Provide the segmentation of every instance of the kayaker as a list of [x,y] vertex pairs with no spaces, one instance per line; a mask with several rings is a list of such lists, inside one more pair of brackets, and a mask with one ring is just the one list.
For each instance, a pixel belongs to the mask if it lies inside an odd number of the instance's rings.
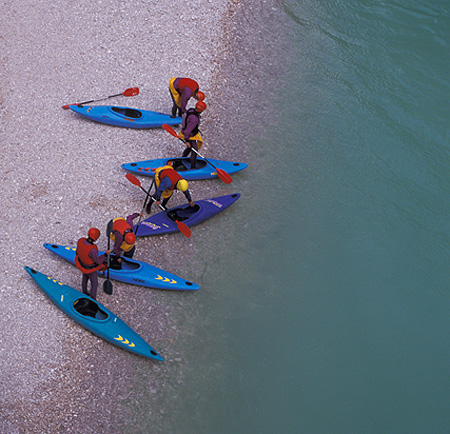
[[[82,280],[82,292],[94,299],[96,299],[98,284],[98,280],[97,271],[104,271],[108,267],[106,266],[107,256],[110,252],[108,249],[105,254],[98,256],[98,247],[94,244],[100,236],[100,230],[96,228],[90,228],[88,232],[88,238],[83,237],[78,240],[75,259],[75,263],[79,270],[83,273]],[[88,291],[88,283],[90,280],[90,291]]]
[[136,248],[135,244],[136,240],[136,237],[133,230],[133,220],[137,217],[144,215],[141,213],[134,213],[125,218],[127,219],[121,217],[111,220],[108,225],[108,229],[109,237],[114,243],[112,251],[110,267],[114,269],[121,269],[121,256],[129,258],[133,258]]
[[182,155],[182,157],[186,157],[190,154],[191,169],[195,168],[197,153],[191,150],[193,149],[199,151],[203,143],[203,140],[199,131],[200,119],[200,115],[207,107],[203,101],[198,101],[195,106],[195,108],[190,108],[183,116],[181,130],[178,134],[181,139],[185,142],[187,146]]
[[205,97],[205,94],[199,90],[199,85],[195,80],[188,78],[172,77],[169,82],[169,89],[170,93],[173,103],[172,113],[172,117],[176,117],[178,111],[178,116],[182,116],[186,111],[186,107],[189,100],[192,97],[199,101],[203,101]]
[[[162,206],[166,207],[167,203],[173,194],[175,189],[183,192],[191,207],[194,206],[188,187],[189,187],[188,182],[170,165],[166,165],[156,169],[154,177],[156,186],[156,191],[153,196],[158,206],[161,205],[161,197],[163,197]],[[151,207],[153,203],[153,199],[151,197],[146,209],[147,213],[151,213]]]

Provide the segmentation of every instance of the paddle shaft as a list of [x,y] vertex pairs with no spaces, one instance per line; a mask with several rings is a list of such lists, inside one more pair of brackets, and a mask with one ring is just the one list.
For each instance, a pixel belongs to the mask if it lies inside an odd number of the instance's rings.
[[74,104],[69,104],[62,106],[63,109],[67,109],[72,105],[81,105],[104,100],[115,97],[122,96],[134,96],[139,94],[139,90],[136,86],[136,88],[131,88],[127,89],[123,92],[118,94],[112,95],[98,99],[94,99]]
[[[198,155],[196,156],[198,156],[203,159],[214,168],[217,172],[218,177],[224,182],[229,185],[232,181],[231,177],[227,172],[222,169],[217,168],[214,164],[202,155],[195,149],[191,146],[190,149]],[[187,141],[178,136],[178,135],[173,128],[166,124],[163,124],[163,129],[164,129],[170,134],[181,141],[186,145]]]
[[[148,199],[150,196],[150,192],[152,188],[154,183],[154,179],[153,179],[150,186],[149,190],[146,193],[146,195],[144,203],[141,214],[143,214],[143,213],[146,208],[147,203]],[[140,216],[139,220],[136,226],[135,233],[136,235],[142,219],[142,216]],[[143,191],[145,191],[142,187]]]
[[[155,198],[154,197],[150,195],[151,186],[147,192],[142,186],[141,183],[133,174],[129,173],[125,175],[128,180],[132,183],[137,186],[149,196],[151,197],[153,201],[157,202]],[[183,234],[184,235],[189,238],[192,234],[192,232],[190,228],[184,223],[176,219],[174,219],[176,223],[178,228]],[[166,208],[160,204],[159,203],[159,207],[170,217]]]

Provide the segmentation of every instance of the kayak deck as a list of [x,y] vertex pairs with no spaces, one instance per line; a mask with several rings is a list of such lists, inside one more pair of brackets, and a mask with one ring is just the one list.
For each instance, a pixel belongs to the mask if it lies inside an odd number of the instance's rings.
[[[110,268],[109,273],[110,279],[150,288],[164,290],[191,291],[199,290],[200,286],[195,283],[156,267],[148,263],[125,257],[121,257],[122,261],[122,269],[116,269]],[[55,244],[44,243],[44,247],[75,266],[76,247],[68,246]],[[98,271],[97,274],[102,277],[107,277],[107,271]],[[105,251],[99,251],[99,255],[105,254]]]
[[231,175],[247,168],[249,164],[238,162],[213,159],[208,159],[215,167],[208,163],[205,159],[198,157],[194,168],[192,168],[190,158],[188,157],[174,157],[168,158],[146,160],[122,164],[121,166],[123,169],[136,174],[153,177],[156,169],[169,164],[187,180],[197,180],[218,178],[217,172],[216,168],[224,171]]
[[95,335],[121,348],[136,354],[152,359],[162,361],[163,359],[142,337],[122,320],[97,301],[75,289],[33,269],[25,265],[25,269],[35,282],[51,301],[65,314]]

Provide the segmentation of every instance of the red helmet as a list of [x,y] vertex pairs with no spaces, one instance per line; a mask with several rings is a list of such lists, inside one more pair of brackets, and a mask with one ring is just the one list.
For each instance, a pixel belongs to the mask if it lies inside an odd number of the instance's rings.
[[197,112],[201,113],[203,111],[207,108],[206,103],[205,103],[202,101],[198,101],[196,104],[195,108]]
[[88,237],[95,241],[97,241],[100,236],[100,230],[96,228],[90,228],[88,232]]
[[133,232],[129,232],[125,234],[124,239],[125,242],[130,245],[134,244],[136,240],[136,237],[134,233]]
[[205,95],[202,91],[198,91],[196,94],[196,99],[199,101],[203,101],[205,99]]

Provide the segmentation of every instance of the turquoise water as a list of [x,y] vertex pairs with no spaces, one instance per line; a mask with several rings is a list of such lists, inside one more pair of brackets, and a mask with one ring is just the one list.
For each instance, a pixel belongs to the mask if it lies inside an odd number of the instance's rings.
[[285,32],[290,41],[288,68],[280,71],[281,86],[270,103],[279,117],[267,126],[263,138],[248,133],[245,144],[250,156],[251,168],[234,178],[233,187],[243,194],[237,206],[218,221],[214,248],[198,258],[204,265],[202,286],[186,370],[189,378],[173,398],[174,413],[167,419],[168,432],[188,434],[260,434],[443,433],[448,431],[450,360],[448,337],[450,328],[449,249],[450,137],[448,123],[449,85],[450,5],[448,1],[288,0],[274,4],[290,23]]

